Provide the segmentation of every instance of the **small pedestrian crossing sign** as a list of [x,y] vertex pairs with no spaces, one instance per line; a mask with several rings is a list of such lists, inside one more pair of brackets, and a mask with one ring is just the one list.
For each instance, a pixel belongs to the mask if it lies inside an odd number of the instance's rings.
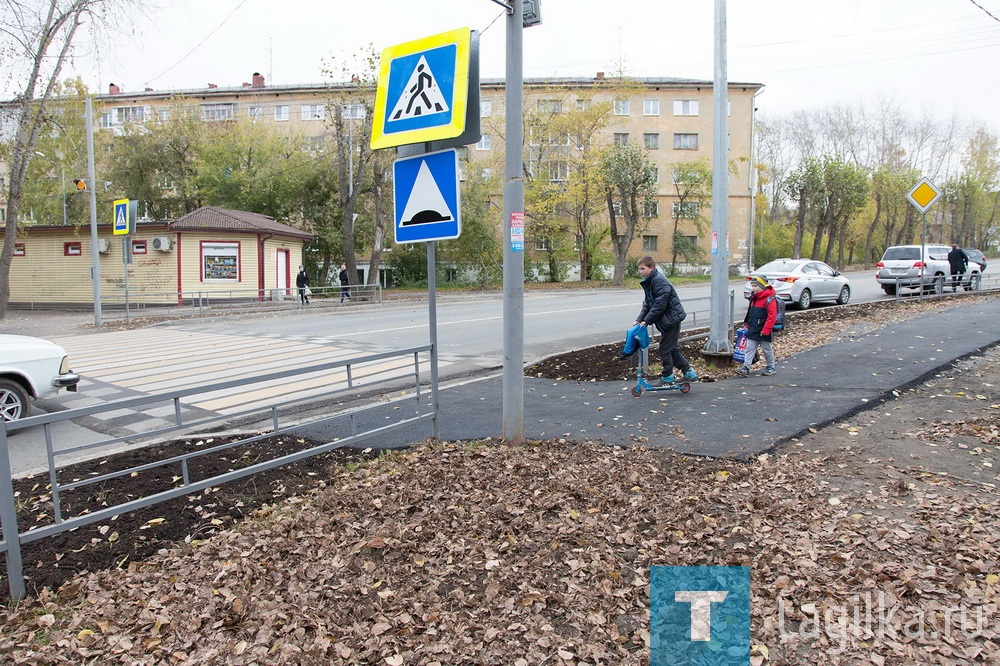
[[133,231],[130,213],[129,199],[114,200],[114,212],[113,235],[127,235]]
[[394,197],[395,239],[397,243],[406,243],[457,238],[461,233],[458,154],[454,148],[400,159],[394,161]]
[[469,90],[471,38],[473,32],[468,28],[462,28],[387,48],[382,53],[379,79],[373,115],[371,147],[375,149],[441,140],[460,136],[465,129]]

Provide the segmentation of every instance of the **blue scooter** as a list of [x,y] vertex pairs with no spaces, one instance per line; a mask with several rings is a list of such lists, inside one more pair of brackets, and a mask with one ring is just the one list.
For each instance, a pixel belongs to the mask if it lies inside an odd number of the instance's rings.
[[645,391],[679,391],[682,393],[686,393],[690,391],[691,385],[690,381],[684,379],[668,385],[655,386],[649,383],[643,376],[643,368],[647,366],[649,337],[648,336],[636,335],[635,340],[639,348],[637,358],[638,356],[637,379],[636,386],[631,389],[631,393],[634,397],[638,397]]

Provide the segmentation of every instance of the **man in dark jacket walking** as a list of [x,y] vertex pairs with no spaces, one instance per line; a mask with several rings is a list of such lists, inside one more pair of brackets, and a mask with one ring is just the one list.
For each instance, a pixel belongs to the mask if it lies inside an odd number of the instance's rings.
[[638,268],[642,278],[641,285],[644,291],[644,301],[639,315],[634,324],[654,325],[661,334],[659,352],[662,364],[661,377],[661,384],[669,384],[675,381],[673,371],[675,367],[681,370],[684,380],[697,380],[697,375],[679,348],[679,337],[681,322],[687,317],[675,289],[666,277],[658,271],[652,257],[646,256],[639,261]]
[[950,266],[952,287],[952,291],[956,293],[958,284],[963,280],[962,276],[966,272],[968,265],[968,257],[964,251],[957,244],[953,244],[951,250],[947,256]]
[[304,268],[304,266],[300,265],[298,274],[296,276],[296,285],[301,304],[309,304],[308,292],[309,282],[309,278]]
[[774,289],[763,277],[755,276],[750,279],[751,292],[750,302],[745,321],[747,328],[747,347],[743,364],[735,370],[738,375],[749,376],[751,367],[758,348],[763,352],[766,365],[762,375],[767,376],[775,374],[775,356],[771,342],[773,330],[777,317],[777,297]]

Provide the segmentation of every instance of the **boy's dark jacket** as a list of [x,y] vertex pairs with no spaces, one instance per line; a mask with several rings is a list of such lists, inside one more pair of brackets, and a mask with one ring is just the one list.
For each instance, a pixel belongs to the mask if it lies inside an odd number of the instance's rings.
[[[747,325],[747,338],[760,341],[772,341],[773,327],[777,318],[777,308],[774,286],[769,285],[759,292],[751,295],[750,302],[745,321]],[[771,297],[775,298],[768,304],[767,299]]]
[[669,327],[680,324],[686,317],[686,313],[673,286],[669,281],[658,269],[654,268],[640,283],[644,290],[645,297],[641,311],[636,320],[648,324],[655,325],[661,332]]

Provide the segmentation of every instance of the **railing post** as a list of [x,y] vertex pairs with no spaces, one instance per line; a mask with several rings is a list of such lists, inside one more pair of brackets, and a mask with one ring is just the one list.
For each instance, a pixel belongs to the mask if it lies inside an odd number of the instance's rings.
[[0,423],[0,523],[2,523],[2,532],[7,548],[6,556],[10,595],[11,599],[20,600],[24,598],[25,594],[22,560],[17,520],[8,442],[5,424]]

